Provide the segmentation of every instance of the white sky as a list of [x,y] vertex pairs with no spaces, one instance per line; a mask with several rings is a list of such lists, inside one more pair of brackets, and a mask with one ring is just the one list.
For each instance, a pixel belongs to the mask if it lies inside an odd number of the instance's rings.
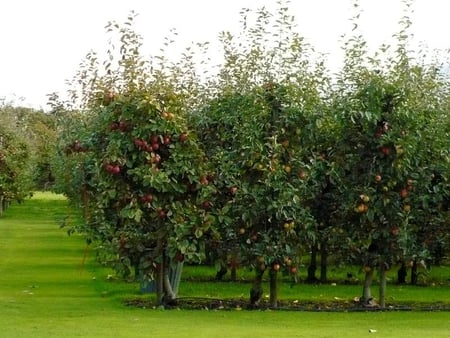
[[[0,0],[0,99],[14,100],[23,97],[19,104],[46,109],[47,93],[65,91],[65,80],[73,76],[80,62],[90,49],[101,53],[106,50],[107,36],[104,27],[109,20],[123,22],[132,9],[139,14],[135,28],[144,38],[145,52],[156,54],[170,29],[175,27],[179,33],[179,39],[187,44],[193,41],[217,41],[218,32],[225,30],[237,31],[239,27],[239,11],[243,6],[255,9],[265,5],[269,8],[275,8],[277,0],[82,0]],[[290,8],[297,20],[298,30],[317,50],[329,54],[330,63],[336,63],[339,58],[340,36],[351,31],[351,0],[291,0]],[[446,38],[450,29],[450,20],[447,19],[450,7],[450,0],[416,0],[414,5],[413,28],[415,43],[424,42],[431,48],[445,49],[450,48],[450,41]],[[402,0],[359,0],[363,10],[361,30],[373,49],[389,39],[398,29],[397,23],[401,16]]]

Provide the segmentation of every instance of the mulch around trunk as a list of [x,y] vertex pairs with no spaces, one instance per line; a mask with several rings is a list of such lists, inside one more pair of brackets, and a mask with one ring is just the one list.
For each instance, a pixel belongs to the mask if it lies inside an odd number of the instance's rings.
[[382,311],[450,311],[450,304],[442,303],[422,304],[387,304],[385,308],[381,309],[377,304],[371,304],[370,306],[364,305],[355,300],[338,300],[326,302],[320,302],[289,300],[280,300],[276,308],[272,307],[268,300],[264,299],[256,306],[250,306],[248,299],[218,299],[208,298],[182,297],[163,307],[157,307],[152,300],[138,298],[125,300],[125,304],[128,306],[151,309],[161,308],[168,309],[196,310],[219,311],[243,311],[247,310],[274,311],[298,311],[321,312],[359,312]]

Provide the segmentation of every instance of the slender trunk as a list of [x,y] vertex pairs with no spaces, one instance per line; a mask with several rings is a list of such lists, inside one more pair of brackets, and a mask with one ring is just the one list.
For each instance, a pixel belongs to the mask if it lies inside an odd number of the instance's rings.
[[250,290],[250,306],[254,308],[258,306],[260,300],[263,294],[262,282],[262,278],[264,273],[264,269],[257,269],[256,271],[256,275],[251,289]]
[[366,270],[365,275],[365,277],[363,287],[363,293],[361,299],[361,303],[366,306],[371,305],[373,298],[371,292],[371,287],[373,280],[373,269],[369,269],[371,270]]
[[401,265],[397,273],[397,282],[400,284],[405,284],[406,282],[407,270],[406,265],[404,261],[402,261]]
[[81,190],[81,197],[83,212],[83,216],[85,220],[89,218],[90,214],[88,204],[89,206],[89,194],[87,189],[85,185],[82,185]]
[[3,196],[0,196],[0,217],[3,216]]
[[237,280],[237,269],[236,265],[232,265],[230,271],[230,280],[234,282]]
[[270,294],[270,306],[273,308],[277,308],[278,304],[278,281],[277,279],[278,271],[272,268],[271,268],[269,272],[269,276]]
[[225,276],[227,272],[227,268],[225,263],[222,260],[220,263],[220,267],[219,271],[217,271],[215,278],[216,280],[221,281],[222,281],[223,276]]
[[167,265],[164,270],[163,275],[164,298],[164,303],[169,305],[173,303],[176,298],[176,295],[172,288],[169,275],[170,265],[166,264]]
[[164,281],[163,283],[164,277],[164,270],[163,265],[162,263],[158,265],[156,273],[156,304],[159,305],[163,305],[164,291]]
[[411,285],[417,285],[418,279],[418,274],[417,270],[418,266],[417,267],[417,262],[414,258],[411,268]]
[[234,282],[237,280],[237,271],[238,263],[237,254],[234,252],[231,257],[230,262],[230,280]]
[[321,243],[320,252],[321,256],[321,260],[320,279],[321,283],[326,283],[327,281],[327,259],[328,257],[327,244],[325,240],[324,239]]
[[379,296],[379,304],[382,309],[384,309],[385,308],[386,290],[387,271],[386,266],[384,262],[381,262],[379,269],[380,273],[380,277]]
[[317,279],[315,275],[317,267],[317,254],[318,248],[316,243],[314,243],[311,248],[310,264],[309,265],[307,271],[307,277],[306,281],[309,283],[313,283],[317,282]]

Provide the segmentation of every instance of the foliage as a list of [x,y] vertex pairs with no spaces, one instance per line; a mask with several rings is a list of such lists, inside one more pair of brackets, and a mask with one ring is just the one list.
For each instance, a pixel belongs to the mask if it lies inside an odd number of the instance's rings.
[[[122,26],[111,22],[107,27],[108,33],[117,38],[119,46],[111,43],[103,64],[94,52],[89,53],[74,78],[71,102],[62,104],[53,96],[54,114],[59,123],[58,155],[55,159],[56,187],[84,208],[85,224],[78,228],[99,248],[104,260],[128,275],[133,267],[137,272],[155,278],[175,260],[203,261],[206,246],[223,260],[241,264],[256,271],[255,285],[251,288],[257,302],[262,294],[262,276],[267,267],[270,272],[272,305],[276,306],[276,275],[279,270],[295,278],[301,256],[319,248],[324,258],[329,251],[337,260],[360,264],[368,274],[365,286],[370,286],[374,269],[379,268],[382,286],[389,266],[432,257],[440,261],[448,252],[449,180],[448,119],[449,94],[448,79],[441,72],[442,64],[416,58],[408,47],[411,2],[405,2],[405,16],[401,18],[396,47],[383,45],[374,55],[369,54],[366,41],[358,31],[359,8],[355,1],[354,30],[343,44],[345,58],[342,68],[334,75],[328,70],[324,57],[316,53],[295,30],[294,19],[282,1],[275,15],[264,9],[242,11],[241,33],[236,36],[224,31],[219,37],[223,51],[223,61],[215,74],[208,72],[199,77],[197,68],[203,61],[196,61],[193,49],[186,50],[180,61],[172,63],[164,56],[156,56],[147,61],[140,55],[141,37],[132,29],[133,15]],[[205,56],[207,44],[197,44],[201,56]],[[168,37],[165,48],[173,41]]]

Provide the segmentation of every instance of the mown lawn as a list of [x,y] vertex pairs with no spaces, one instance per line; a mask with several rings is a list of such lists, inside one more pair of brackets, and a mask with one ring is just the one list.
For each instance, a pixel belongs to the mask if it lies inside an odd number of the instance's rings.
[[[66,201],[57,195],[38,193],[24,204],[13,204],[0,220],[0,337],[345,337],[370,335],[369,329],[377,330],[374,334],[381,337],[449,337],[450,312],[377,312],[343,313],[285,311],[208,311],[143,309],[124,306],[123,299],[139,296],[138,286],[131,283],[123,283],[116,279],[108,280],[109,270],[99,267],[95,262],[92,252],[88,252],[88,259],[84,260],[85,248],[83,239],[78,236],[68,237],[65,231],[59,228],[58,220],[68,212]],[[292,288],[284,284],[279,292],[282,298],[295,299],[324,300],[359,294],[359,287],[343,285],[310,286],[301,284]],[[243,283],[204,283],[186,282],[181,285],[181,296],[247,297],[249,284]],[[450,287],[436,285],[436,287],[395,287],[395,297],[405,301],[411,300],[430,299],[450,301]],[[193,275],[201,269],[186,268],[187,275]]]

